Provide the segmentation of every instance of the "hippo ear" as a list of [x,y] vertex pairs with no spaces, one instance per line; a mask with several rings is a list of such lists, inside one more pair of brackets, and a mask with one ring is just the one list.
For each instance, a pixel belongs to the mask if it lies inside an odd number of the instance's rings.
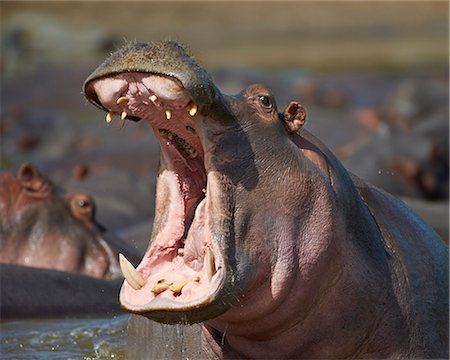
[[306,121],[306,112],[303,106],[296,102],[291,101],[283,113],[283,119],[287,128],[287,130],[291,133],[297,132],[304,124]]
[[23,187],[28,190],[34,192],[38,191],[42,189],[45,181],[37,169],[33,164],[26,162],[20,168],[18,172],[17,176]]

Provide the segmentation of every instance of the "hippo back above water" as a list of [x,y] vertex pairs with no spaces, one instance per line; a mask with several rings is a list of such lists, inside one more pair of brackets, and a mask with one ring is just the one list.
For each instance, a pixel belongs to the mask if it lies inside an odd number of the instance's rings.
[[[202,322],[201,358],[325,358],[448,357],[448,249],[435,232],[399,200],[351,175],[321,142],[303,128],[307,114],[300,104],[292,101],[282,112],[278,110],[273,94],[262,85],[252,85],[236,95],[222,95],[207,72],[176,43],[163,42],[151,44],[129,44],[111,56],[86,80],[84,94],[96,106],[106,111],[108,123],[117,115],[123,119],[148,121],[161,147],[154,226],[150,245],[137,269],[122,256],[121,265],[126,278],[120,294],[121,305],[126,310],[163,323]],[[166,348],[156,346],[151,356],[177,357]],[[134,336],[141,336],[152,331],[133,331]]]

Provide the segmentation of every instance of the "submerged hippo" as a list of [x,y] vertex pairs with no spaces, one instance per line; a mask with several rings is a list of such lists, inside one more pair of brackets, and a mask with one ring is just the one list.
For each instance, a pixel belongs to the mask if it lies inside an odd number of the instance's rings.
[[116,256],[102,236],[101,231],[94,221],[95,205],[91,197],[83,193],[70,193],[63,196],[59,194],[55,186],[38,172],[35,166],[29,163],[24,163],[16,175],[4,172],[0,174],[0,263],[11,264],[70,272],[74,272],[98,278],[109,279],[118,277],[120,273]]
[[[253,85],[236,95],[224,95],[215,86],[207,72],[192,59],[181,46],[173,42],[159,42],[151,44],[131,43],[112,55],[85,81],[84,92],[90,102],[107,112],[108,123],[118,115],[124,120],[146,119],[161,145],[154,228],[149,248],[136,269],[122,256],[121,266],[126,278],[120,293],[121,306],[128,311],[166,324],[202,322],[202,349],[197,349],[197,358],[319,358],[448,357],[448,249],[434,231],[400,201],[351,175],[322,143],[304,129],[305,110],[293,101],[280,113],[273,95],[265,86]],[[153,357],[176,358],[164,345],[154,344]],[[154,323],[148,321],[140,334],[149,334]],[[200,336],[191,330],[188,336]]]

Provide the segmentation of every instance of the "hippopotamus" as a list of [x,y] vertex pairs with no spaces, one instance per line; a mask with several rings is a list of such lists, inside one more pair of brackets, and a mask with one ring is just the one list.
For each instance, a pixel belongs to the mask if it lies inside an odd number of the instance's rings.
[[6,172],[0,174],[0,263],[11,264],[78,273],[104,279],[109,279],[120,276],[117,258],[112,249],[102,237],[100,228],[95,224],[95,202],[89,195],[80,192],[60,194],[56,186],[42,175],[32,163],[23,163],[16,175]]
[[[201,324],[201,331],[160,331],[164,345],[145,337],[141,342],[154,349],[141,357],[158,358],[177,358],[189,352],[185,344],[196,344],[193,352],[197,358],[238,358],[267,359],[324,358],[448,357],[448,248],[433,230],[400,200],[366,183],[347,171],[326,146],[305,129],[306,111],[300,103],[293,101],[280,111],[271,90],[262,85],[252,85],[235,95],[225,95],[217,88],[208,72],[178,43],[169,42],[129,43],[114,53],[87,78],[83,90],[87,100],[106,112],[106,121],[146,120],[160,144],[160,162],[157,184],[154,224],[148,249],[137,268],[122,255],[120,263],[125,279],[120,294],[121,308],[147,318],[139,332],[130,330],[133,336],[154,336],[158,324]],[[171,352],[175,334],[184,334],[183,345]]]
[[142,256],[133,247],[97,222],[95,214],[96,206],[92,197],[82,192],[73,192],[65,193],[48,179],[31,163],[23,163],[16,175],[6,172],[0,173],[0,268],[1,277],[0,314],[1,319],[11,318],[59,316],[97,314],[119,310],[117,295],[122,279],[117,256],[118,252],[123,252],[134,261]]

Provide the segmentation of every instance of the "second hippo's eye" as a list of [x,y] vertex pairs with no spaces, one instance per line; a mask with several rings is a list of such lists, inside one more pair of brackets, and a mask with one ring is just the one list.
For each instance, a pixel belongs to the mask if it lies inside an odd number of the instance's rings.
[[265,95],[261,95],[258,97],[261,104],[265,107],[269,109],[273,108],[272,107],[272,103],[270,97]]
[[88,207],[91,205],[89,201],[83,200],[79,200],[78,203],[79,207],[83,208]]

